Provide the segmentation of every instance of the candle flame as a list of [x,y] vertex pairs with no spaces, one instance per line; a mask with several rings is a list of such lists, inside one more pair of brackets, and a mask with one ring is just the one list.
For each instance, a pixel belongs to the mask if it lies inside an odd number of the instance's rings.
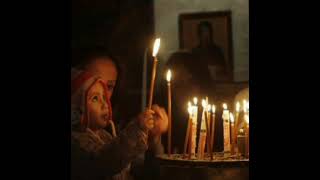
[[190,106],[192,105],[190,101],[188,101],[188,107],[192,107]]
[[171,71],[170,68],[167,72],[167,81],[170,82],[172,74],[171,75]]
[[160,38],[157,38],[154,43],[153,49],[153,53],[152,55],[154,58],[157,54],[160,46]]
[[211,105],[209,103],[207,106],[207,111],[210,112],[211,110]]
[[238,101],[236,104],[236,112],[239,112],[240,110],[240,103]]
[[198,100],[195,96],[193,99],[194,104],[197,105]]
[[233,123],[234,123],[234,117],[232,113],[230,113],[230,122]]
[[244,133],[244,130],[242,128],[238,131],[241,133]]
[[212,113],[215,113],[216,108],[215,105],[212,105]]
[[202,106],[205,110],[206,109],[207,103],[205,99],[202,99]]
[[223,109],[226,110],[227,110],[227,104],[225,103],[223,103]]

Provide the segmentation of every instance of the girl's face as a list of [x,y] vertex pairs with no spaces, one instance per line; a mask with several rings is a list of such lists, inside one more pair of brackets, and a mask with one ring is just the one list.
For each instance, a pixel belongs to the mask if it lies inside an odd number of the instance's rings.
[[89,118],[89,128],[95,130],[105,128],[108,123],[110,114],[108,105],[107,100],[107,99],[103,85],[101,82],[96,82],[90,89],[88,93],[87,100],[87,107]]

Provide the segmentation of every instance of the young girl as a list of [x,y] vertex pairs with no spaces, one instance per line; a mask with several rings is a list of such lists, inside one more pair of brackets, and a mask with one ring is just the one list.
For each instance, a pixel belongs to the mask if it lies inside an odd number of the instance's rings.
[[129,172],[131,162],[140,154],[145,152],[148,147],[148,131],[154,128],[154,120],[161,121],[167,121],[167,116],[164,110],[156,106],[140,114],[136,120],[130,122],[126,128],[117,136],[114,128],[112,128],[112,135],[103,129],[109,125],[113,126],[112,118],[112,111],[111,104],[108,97],[105,83],[100,77],[92,75],[85,71],[73,70],[71,78],[71,137],[71,179],[88,179],[92,180],[105,179],[131,179]]

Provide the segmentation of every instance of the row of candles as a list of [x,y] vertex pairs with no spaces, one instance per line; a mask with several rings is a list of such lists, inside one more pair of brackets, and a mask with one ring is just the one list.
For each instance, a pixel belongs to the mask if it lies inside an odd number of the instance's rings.
[[[211,154],[211,160],[213,157],[214,133],[215,116],[215,112],[216,108],[215,105],[211,105],[208,103],[208,99],[202,101],[203,109],[200,126],[200,134],[198,146],[198,157],[203,159],[204,150],[206,146],[209,154]],[[227,104],[223,103],[223,109],[222,120],[223,118],[224,151],[233,153],[235,152],[236,140],[238,134],[240,106],[240,102],[236,102],[236,110],[235,117],[228,111]],[[190,101],[188,104],[188,111],[189,115],[188,126],[186,133],[184,147],[184,154],[186,154],[188,145],[189,158],[195,155],[197,127],[198,108],[197,103],[197,98],[193,98],[193,106]],[[168,97],[168,143],[167,150],[169,157],[171,154],[171,136],[172,132],[171,103],[171,80],[172,74],[169,69],[167,73]],[[156,68],[158,60],[156,56],[160,47],[160,38],[155,40],[153,50],[153,54],[154,59],[153,64],[149,98],[148,108],[151,108],[153,97],[154,86],[156,74]],[[244,99],[243,106],[244,115],[245,123],[246,121],[244,130],[240,128],[240,132],[245,131],[245,155],[249,155],[249,103]]]
[[[236,106],[235,118],[233,113],[228,111],[227,104],[223,103],[223,112],[222,116],[223,122],[223,126],[224,152],[231,152],[231,154],[235,154],[236,147],[237,143],[238,131],[242,132],[245,131],[245,146],[243,154],[247,157],[249,153],[249,102],[245,100],[243,102],[243,117],[245,121],[244,130],[241,127],[239,130],[240,114],[240,103],[237,101]],[[197,153],[198,154],[197,158],[204,158],[204,153],[205,147],[207,147],[207,151],[210,155],[211,159],[213,158],[214,136],[215,125],[216,115],[215,116],[216,109],[215,105],[208,104],[208,99],[204,100],[203,98],[202,103],[203,110],[200,125],[200,129]],[[188,109],[189,117],[188,124],[185,137],[184,146],[184,153],[186,156],[188,148],[189,158],[195,157],[196,153],[196,145],[197,125],[198,109],[197,102],[197,98],[193,99],[194,104],[188,103]]]

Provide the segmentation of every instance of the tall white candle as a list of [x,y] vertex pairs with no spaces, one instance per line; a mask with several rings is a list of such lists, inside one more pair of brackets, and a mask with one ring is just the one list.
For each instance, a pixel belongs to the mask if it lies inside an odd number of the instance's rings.
[[230,112],[230,119],[231,127],[230,125],[231,139],[231,153],[234,154],[235,152],[235,128],[236,130],[235,126],[235,122],[233,114]]
[[207,139],[207,131],[209,128],[209,126],[207,114],[207,101],[203,99],[202,101],[202,105],[203,109],[201,121],[200,128],[200,134],[198,146],[198,156],[199,158],[203,158],[204,156],[204,151],[207,144],[207,148],[211,150],[210,145],[209,139]]
[[172,118],[171,113],[172,115],[171,110],[171,83],[170,85],[171,79],[171,72],[172,71],[168,70],[167,75],[168,94],[168,156],[172,155],[171,154],[171,145],[172,143],[171,144],[172,137],[171,139],[172,127]]
[[222,117],[223,119],[224,135],[224,152],[229,152],[231,151],[230,134],[230,123],[229,118],[230,120],[229,114],[229,110],[227,108],[227,104],[224,103],[223,106],[223,113]]
[[185,137],[184,146],[184,155],[188,154],[187,153],[187,148],[189,153],[190,152],[191,155],[191,150],[190,146],[191,148],[190,144],[189,146],[187,145],[192,143],[191,142],[189,139],[190,139],[189,136],[190,138],[191,128],[192,114],[192,110],[191,101],[190,103],[189,101],[187,110],[189,115],[188,117],[187,126],[187,128]]
[[237,144],[237,138],[239,126],[239,118],[240,108],[240,104],[238,101],[236,104],[235,122],[235,134],[234,135],[235,141]]
[[196,97],[193,99],[194,105],[191,107],[193,107],[192,120],[192,125],[191,130],[192,128],[191,141],[192,145],[191,146],[191,153],[193,157],[195,157],[196,149],[196,144],[197,128],[197,121],[198,113],[198,109],[197,104],[198,100]]

